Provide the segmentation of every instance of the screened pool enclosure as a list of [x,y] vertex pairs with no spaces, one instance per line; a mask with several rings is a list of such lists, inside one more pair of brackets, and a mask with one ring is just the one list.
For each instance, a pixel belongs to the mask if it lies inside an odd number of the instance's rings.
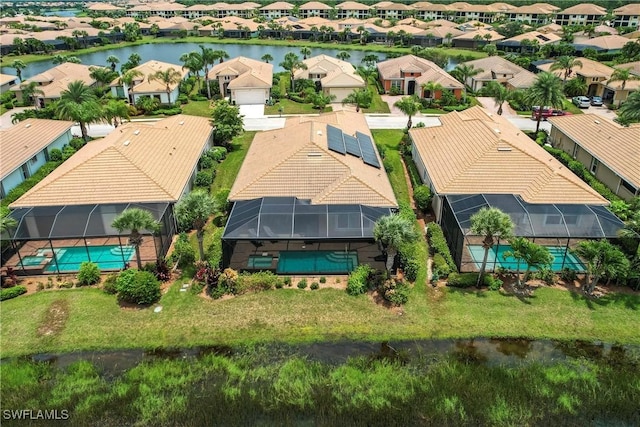
[[314,205],[308,200],[303,200],[292,197],[269,197],[235,202],[223,233],[223,266],[241,270],[270,270],[285,274],[346,274],[360,263],[370,264],[376,268],[384,268],[384,257],[373,237],[373,228],[378,218],[391,213],[393,208],[358,205]]
[[[479,194],[475,195],[448,195],[444,197],[441,224],[451,252],[460,271],[478,271],[478,247],[482,246],[483,236],[476,236],[471,233],[471,216],[484,207],[495,207],[510,215],[515,226],[513,234],[519,237],[525,237],[536,243],[550,248],[555,257],[552,269],[558,271],[564,268],[570,268],[579,271],[583,269],[582,263],[572,251],[580,241],[591,239],[616,238],[620,229],[624,226],[623,222],[603,206],[579,204],[529,204],[516,195],[500,194]],[[501,256],[508,242],[503,240],[498,242],[493,249],[494,256],[490,255],[486,271],[492,271],[500,267],[508,268],[509,263]]]
[[10,215],[17,223],[16,228],[8,230],[6,237],[10,244],[9,250],[3,253],[3,265],[11,267],[19,274],[28,275],[51,274],[60,274],[76,272],[83,261],[96,262],[102,271],[119,270],[129,265],[136,266],[135,250],[128,243],[129,229],[120,233],[111,226],[114,218],[128,208],[138,208],[150,211],[155,219],[161,223],[160,231],[152,236],[146,231],[138,230],[145,237],[139,251],[142,263],[153,262],[166,255],[176,230],[172,204],[165,203],[126,204],[75,205],[23,208],[13,210]]

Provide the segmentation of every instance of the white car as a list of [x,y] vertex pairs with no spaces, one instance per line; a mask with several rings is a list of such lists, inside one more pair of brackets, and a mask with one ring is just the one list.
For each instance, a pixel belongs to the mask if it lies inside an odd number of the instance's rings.
[[577,96],[573,98],[572,99],[572,103],[576,105],[577,107],[582,108],[589,108],[590,104],[590,100],[588,97],[584,96]]

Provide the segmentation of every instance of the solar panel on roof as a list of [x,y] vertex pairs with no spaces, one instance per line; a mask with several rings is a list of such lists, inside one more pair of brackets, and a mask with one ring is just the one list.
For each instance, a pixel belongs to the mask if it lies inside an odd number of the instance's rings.
[[345,134],[343,134],[343,138],[345,143],[346,151],[348,153],[359,158],[362,156],[361,151],[360,145],[358,141],[355,137]]
[[380,164],[376,155],[376,152],[371,139],[369,136],[359,132],[356,132],[356,136],[360,146],[363,161],[367,164],[376,168],[380,168]]
[[328,148],[333,151],[344,155],[346,152],[345,147],[345,143],[343,139],[343,134],[341,130],[330,125],[327,125],[327,132]]

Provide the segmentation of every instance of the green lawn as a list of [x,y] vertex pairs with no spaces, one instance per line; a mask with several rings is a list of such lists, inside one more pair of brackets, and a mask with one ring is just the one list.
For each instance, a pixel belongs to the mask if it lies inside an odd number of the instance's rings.
[[398,150],[398,146],[404,134],[402,130],[371,130],[372,134],[377,145],[382,145],[387,147],[385,158],[393,166],[393,170],[388,175],[395,194],[398,201],[404,201],[409,202],[409,193],[402,165],[402,159]]
[[281,106],[283,108],[282,115],[293,114],[318,114],[322,112],[328,112],[332,111],[332,107],[328,106],[323,110],[315,109],[312,104],[308,103],[300,103],[292,101],[288,99],[282,98],[276,103],[272,106],[265,106],[265,115],[277,115],[281,114],[279,110]]
[[191,99],[188,103],[182,106],[182,112],[189,115],[205,117],[211,117],[212,110],[210,107],[210,100],[204,101],[191,101]]
[[365,113],[390,113],[390,110],[388,104],[382,100],[381,96],[378,92],[376,84],[368,83],[368,90],[373,94],[372,101],[370,107],[362,110]]
[[568,100],[564,100],[562,109],[573,114],[584,114],[584,111],[573,104],[570,99]]

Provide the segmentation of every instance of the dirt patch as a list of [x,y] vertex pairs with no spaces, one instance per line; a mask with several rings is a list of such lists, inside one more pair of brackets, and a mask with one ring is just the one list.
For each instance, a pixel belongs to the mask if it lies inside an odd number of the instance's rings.
[[381,306],[398,315],[401,316],[405,313],[402,306],[397,306],[387,301],[377,290],[367,293],[368,298],[376,304]]
[[37,335],[41,337],[48,337],[58,335],[64,328],[69,315],[69,304],[67,300],[57,300],[52,302],[41,325],[37,331]]

